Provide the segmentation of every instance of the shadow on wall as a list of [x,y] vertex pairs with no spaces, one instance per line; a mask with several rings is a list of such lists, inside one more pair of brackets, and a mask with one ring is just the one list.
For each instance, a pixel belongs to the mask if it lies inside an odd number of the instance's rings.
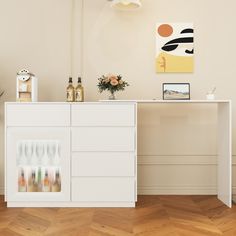
[[[4,134],[4,100],[2,99],[5,99],[4,95],[5,95],[4,91],[0,88],[0,133]],[[0,171],[0,194],[3,194],[4,192],[3,182],[4,176],[4,172],[2,171]],[[4,144],[4,137],[2,134],[0,137],[0,148],[1,154],[0,152],[0,157],[3,156]],[[0,158],[0,166],[3,166],[3,158]]]
[[[3,102],[2,98],[5,92],[6,91],[3,91],[0,87],[0,106]],[[3,117],[2,116],[2,111],[0,114],[0,122],[5,118]]]

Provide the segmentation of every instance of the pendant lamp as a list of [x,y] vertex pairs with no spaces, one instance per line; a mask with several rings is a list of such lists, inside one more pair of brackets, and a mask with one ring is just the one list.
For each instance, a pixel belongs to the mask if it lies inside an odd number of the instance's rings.
[[141,0],[112,0],[111,6],[114,8],[121,10],[132,10],[140,8],[142,5],[140,1]]

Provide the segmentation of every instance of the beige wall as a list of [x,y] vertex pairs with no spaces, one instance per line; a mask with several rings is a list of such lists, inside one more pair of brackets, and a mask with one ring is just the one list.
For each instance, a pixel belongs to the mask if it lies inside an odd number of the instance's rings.
[[[150,0],[143,0],[143,7],[140,11],[132,12],[120,12],[111,10],[107,1],[85,0],[84,4],[83,57],[83,74],[88,100],[96,100],[100,98],[107,98],[107,94],[98,94],[96,86],[98,76],[110,72],[122,74],[128,80],[131,85],[125,92],[118,93],[117,97],[123,99],[149,99],[162,97],[161,87],[163,82],[190,82],[192,99],[204,99],[207,92],[212,86],[217,86],[217,99],[231,99],[236,102],[234,70],[235,64],[234,55],[236,51],[234,44],[236,37],[236,33],[233,28],[236,4],[234,0],[227,1],[227,5],[221,1],[187,0],[172,1]],[[138,185],[140,193],[216,193],[216,130],[217,126],[216,113],[216,108],[211,106],[187,105],[156,105],[148,106],[140,106],[139,112]],[[155,26],[157,22],[193,22],[195,30],[195,72],[190,74],[155,74]],[[233,114],[235,114],[235,106],[233,102]],[[232,145],[235,153],[236,145]],[[234,136],[236,131],[233,123]]]
[[[3,186],[3,101],[15,101],[15,75],[17,71],[24,67],[28,68],[39,77],[39,93],[40,101],[63,101],[65,97],[64,91],[68,77],[72,70],[73,78],[82,73],[86,94],[86,101],[92,101],[107,98],[107,93],[99,94],[96,86],[98,77],[105,73],[113,72],[121,74],[132,85],[124,92],[118,93],[117,97],[121,99],[144,99],[161,98],[161,86],[163,82],[191,82],[191,99],[204,99],[207,91],[213,86],[217,86],[217,99],[233,99],[233,116],[236,110],[234,103],[236,102],[234,70],[234,61],[236,34],[233,24],[236,4],[234,0],[228,0],[226,5],[223,1],[203,0],[183,0],[175,1],[143,0],[143,7],[140,11],[132,12],[120,12],[110,9],[109,4],[106,0],[84,0],[83,11],[82,10],[81,0],[75,0],[73,5],[72,0],[43,0],[39,1],[25,0],[0,0],[0,27],[1,31],[0,48],[0,88],[6,89],[6,95],[1,101],[1,137],[0,142],[1,148],[0,165],[1,169],[0,186]],[[215,159],[216,149],[215,133],[216,123],[216,107],[202,106],[164,106],[160,105],[156,107],[140,107],[139,134],[139,191],[144,193],[157,192],[182,193],[191,191],[195,193],[215,193],[216,175]],[[163,75],[155,73],[155,23],[159,22],[193,22],[195,27],[195,71],[191,74],[169,74]],[[236,129],[233,123],[233,134],[236,135]],[[232,148],[235,154],[236,148],[235,142]],[[83,29],[83,37],[81,42],[81,29]],[[83,22],[80,20],[83,12]]]
[[0,157],[0,190],[3,190],[3,175],[4,177],[3,166],[4,153],[3,146],[3,127],[4,111],[3,101],[15,101],[15,82],[16,72],[23,68],[27,68],[31,71],[36,74],[39,79],[39,97],[40,101],[64,101],[65,94],[64,91],[71,68],[71,56],[70,52],[71,42],[71,1],[65,0],[12,0],[0,0],[0,28],[1,32],[0,43],[0,88],[6,91],[4,97],[0,100],[1,108],[0,118],[1,122],[0,133],[0,146],[1,150]]

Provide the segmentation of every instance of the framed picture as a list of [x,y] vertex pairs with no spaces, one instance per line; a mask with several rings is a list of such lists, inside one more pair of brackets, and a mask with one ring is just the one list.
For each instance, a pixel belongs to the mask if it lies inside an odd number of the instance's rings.
[[193,23],[171,23],[165,22],[167,23],[157,23],[156,28],[156,73],[192,73],[194,69],[194,30]]
[[190,84],[188,83],[163,83],[163,100],[190,100]]

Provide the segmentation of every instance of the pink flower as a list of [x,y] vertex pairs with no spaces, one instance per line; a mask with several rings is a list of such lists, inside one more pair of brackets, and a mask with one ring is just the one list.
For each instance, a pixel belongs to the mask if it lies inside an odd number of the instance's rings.
[[114,86],[118,85],[118,80],[114,78],[112,79],[111,79],[110,83],[113,87]]
[[108,75],[108,78],[111,80],[118,80],[118,77],[115,75]]

